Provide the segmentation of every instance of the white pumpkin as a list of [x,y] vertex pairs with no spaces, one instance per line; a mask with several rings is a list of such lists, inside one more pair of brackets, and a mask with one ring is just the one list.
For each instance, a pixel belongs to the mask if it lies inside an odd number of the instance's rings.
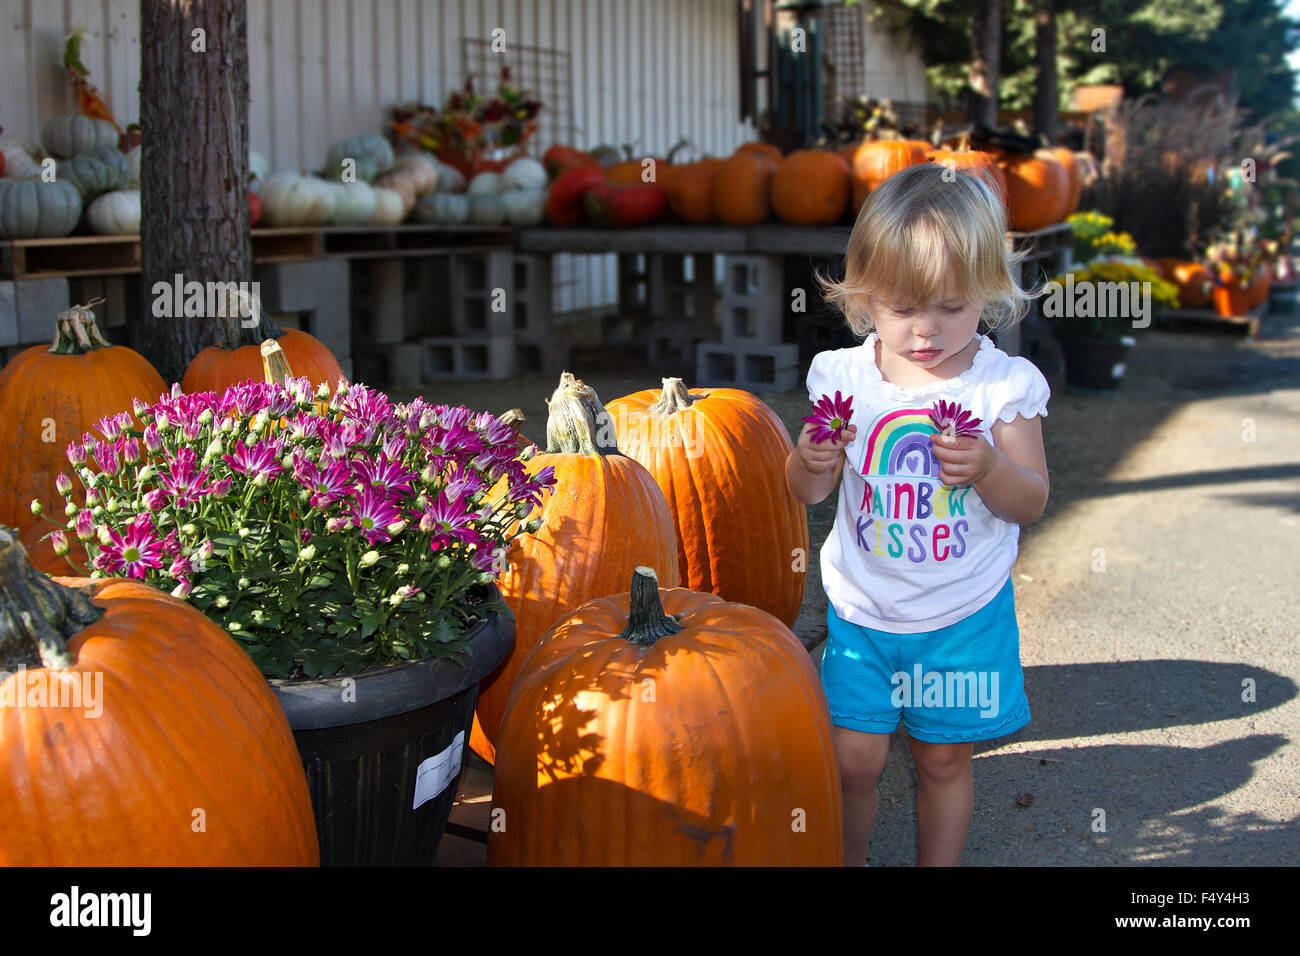
[[139,233],[141,221],[141,192],[137,189],[124,189],[104,193],[90,203],[85,213],[88,224],[95,233],[105,235],[133,235]]
[[469,207],[468,221],[473,224],[482,225],[501,225],[505,220],[505,209],[500,195],[492,194],[472,194],[468,195]]
[[431,157],[425,153],[403,155],[397,162],[395,171],[399,173],[405,173],[413,179],[416,185],[415,193],[417,198],[435,190],[438,183],[439,174]]
[[42,144],[49,153],[58,158],[70,158],[87,153],[99,146],[119,146],[119,132],[110,122],[77,114],[53,117],[44,125],[41,136]]
[[125,156],[130,173],[128,188],[138,190],[141,185],[141,166],[142,146],[138,143],[128,151]]
[[0,152],[4,157],[4,178],[19,179],[29,179],[39,175],[41,171],[40,160],[41,152],[40,147],[29,141],[11,137],[5,137],[0,140]]
[[423,197],[417,202],[414,212],[414,217],[418,222],[452,225],[465,223],[469,215],[470,200],[466,195],[443,192],[434,192]]
[[277,171],[269,176],[263,184],[259,195],[262,206],[262,217],[259,226],[292,226],[319,225],[327,222],[333,212],[334,194],[329,185],[321,179],[303,175],[295,171]]
[[440,192],[462,192],[466,186],[465,176],[457,169],[434,158],[432,159],[437,175],[436,190]]
[[375,214],[376,200],[374,188],[364,182],[358,181],[351,183],[327,183],[333,194],[333,211],[328,222],[335,225],[368,225]]
[[499,195],[504,189],[504,183],[501,174],[489,171],[484,171],[475,176],[469,184],[468,191],[470,195]]
[[375,208],[370,224],[375,225],[398,225],[405,216],[406,210],[404,198],[398,191],[382,187],[373,187],[372,191],[375,197]]
[[507,190],[515,189],[528,190],[545,190],[548,185],[548,177],[544,166],[536,160],[529,157],[520,157],[509,164],[502,175]]
[[526,226],[538,225],[544,221],[545,215],[546,191],[539,189],[511,189],[500,195],[505,221],[513,225]]

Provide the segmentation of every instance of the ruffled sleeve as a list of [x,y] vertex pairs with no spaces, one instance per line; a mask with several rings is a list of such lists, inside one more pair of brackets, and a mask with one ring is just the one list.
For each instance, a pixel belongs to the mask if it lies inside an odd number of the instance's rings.
[[812,360],[806,382],[808,390],[810,404],[814,404],[824,395],[833,395],[836,390],[844,391],[846,386],[842,373],[842,366],[838,350],[828,350],[816,354]]
[[1047,406],[1051,396],[1050,387],[1042,372],[1025,356],[1015,356],[1010,359],[1004,381],[998,391],[1000,401],[996,403],[995,419],[1005,422],[1013,422],[1018,415],[1028,419],[1048,415]]

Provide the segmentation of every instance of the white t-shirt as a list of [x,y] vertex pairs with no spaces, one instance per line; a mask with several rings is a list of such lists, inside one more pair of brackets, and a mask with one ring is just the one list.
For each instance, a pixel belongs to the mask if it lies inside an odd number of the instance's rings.
[[875,360],[876,332],[860,346],[822,352],[813,358],[807,381],[811,403],[836,392],[853,396],[852,422],[858,437],[847,447],[834,526],[821,551],[823,587],[837,614],[844,620],[891,633],[914,633],[946,627],[983,608],[1002,588],[1017,557],[1020,526],[993,515],[972,486],[949,489],[939,478],[939,463],[928,436],[936,432],[928,413],[937,400],[955,401],[982,421],[978,429],[991,444],[993,422],[1047,415],[1050,387],[1042,374],[1026,357],[1008,355],[983,334],[969,370],[954,378],[909,388],[884,381]]

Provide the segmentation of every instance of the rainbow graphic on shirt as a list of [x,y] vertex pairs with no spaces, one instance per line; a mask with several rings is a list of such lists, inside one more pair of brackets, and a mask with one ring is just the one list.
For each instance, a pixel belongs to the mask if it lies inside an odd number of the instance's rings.
[[887,412],[878,417],[866,435],[859,470],[861,475],[898,475],[923,476],[938,480],[940,465],[928,436],[938,433],[931,420],[928,408],[902,408]]

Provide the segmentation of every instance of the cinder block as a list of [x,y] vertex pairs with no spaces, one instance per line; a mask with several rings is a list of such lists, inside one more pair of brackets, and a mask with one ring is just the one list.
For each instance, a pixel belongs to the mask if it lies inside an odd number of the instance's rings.
[[334,262],[303,261],[271,264],[258,267],[255,271],[255,280],[261,283],[260,292],[263,303],[268,312],[297,312],[313,310],[321,298],[318,282],[321,274],[319,266],[324,265],[335,266]]
[[798,345],[764,345],[738,346],[722,344],[702,344],[697,347],[697,380],[700,385],[708,387],[735,387],[754,392],[787,392],[799,385]]
[[642,332],[638,340],[646,347],[648,364],[655,368],[671,370],[676,374],[684,374],[695,365],[698,346],[702,343],[713,343],[719,339],[710,326],[697,323],[680,322],[670,323],[661,322]]
[[421,382],[422,366],[424,347],[416,342],[391,346],[389,350],[388,375],[388,384],[393,387],[402,388],[417,388]]
[[420,341],[423,347],[421,369],[423,381],[454,379],[497,380],[510,377],[513,373],[515,357],[513,335],[491,338],[431,337]]
[[2,281],[0,285],[0,347],[15,345],[19,343],[15,285],[14,281]]
[[322,260],[314,263],[316,271],[317,303],[313,311],[312,324],[313,333],[337,358],[351,354],[350,286],[350,270],[346,260]]
[[448,296],[451,306],[453,330],[461,336],[494,338],[509,334],[513,325],[511,314],[514,297],[512,287],[512,254],[505,251],[479,252],[453,255],[452,287]]
[[404,286],[403,260],[398,259],[376,259],[369,264],[370,310],[369,341],[357,344],[368,346],[400,343],[404,338]]
[[721,336],[723,342],[742,344],[778,344],[782,343],[785,302],[783,295],[783,262],[780,256],[725,256],[724,261],[724,281],[721,302]]
[[53,336],[58,314],[70,307],[68,278],[40,278],[15,280],[17,327],[19,342],[31,344],[50,341]]
[[535,339],[517,337],[515,338],[513,375],[541,375],[547,377],[553,377],[565,370],[569,363],[569,343],[563,338],[554,337]]
[[551,259],[550,255],[514,255],[512,263],[510,306],[513,333],[517,336],[536,339],[549,335],[552,327],[553,293]]

